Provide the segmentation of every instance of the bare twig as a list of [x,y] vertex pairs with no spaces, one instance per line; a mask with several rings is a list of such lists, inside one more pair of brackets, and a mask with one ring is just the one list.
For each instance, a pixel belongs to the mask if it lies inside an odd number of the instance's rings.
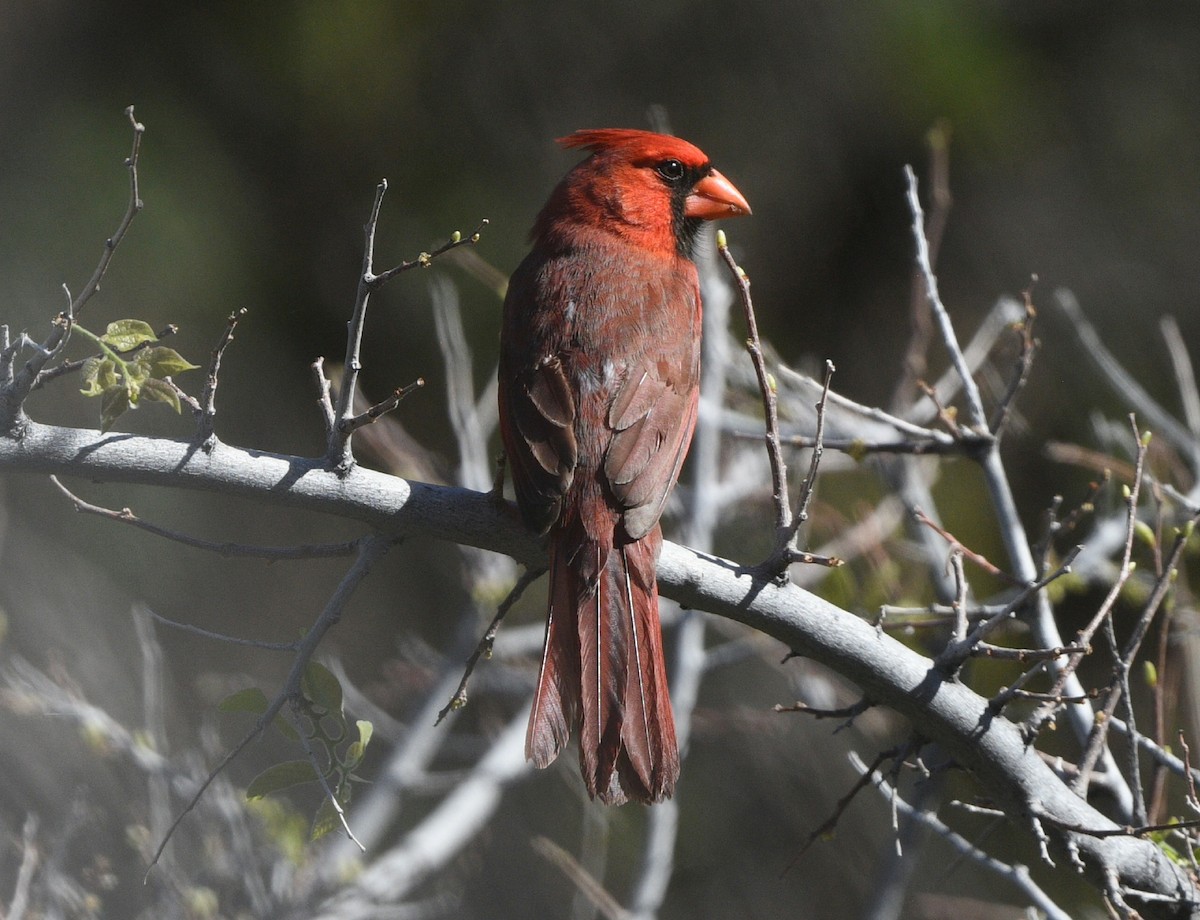
[[[336,794],[329,784],[328,771],[330,765],[321,762],[306,731],[298,731],[297,735],[326,798],[337,817],[345,835],[363,853],[366,849],[353,832],[348,822],[343,808]],[[295,723],[300,726],[308,718],[297,693],[289,694],[288,701]]]
[[76,511],[101,517],[131,526],[159,537],[192,547],[215,553],[225,557],[248,557],[272,560],[287,560],[340,557],[354,554],[361,547],[362,539],[328,544],[303,544],[291,546],[260,546],[224,541],[212,541],[162,527],[141,519],[127,507],[118,511],[89,503],[72,492],[55,476],[51,475],[50,480],[72,503]]
[[211,451],[216,437],[214,428],[216,411],[215,401],[221,361],[225,351],[232,342],[238,322],[248,313],[245,307],[229,314],[225,331],[212,353],[205,384],[200,403],[201,412],[197,420],[196,438],[206,452]]
[[954,625],[951,632],[952,640],[960,642],[966,639],[968,623],[966,615],[968,587],[963,561],[963,548],[959,544],[951,549],[949,562],[953,571],[956,588],[956,597],[952,605],[955,613]]
[[[764,406],[765,420],[765,437],[772,478],[772,493],[775,512],[776,545],[786,546],[790,534],[791,512],[787,487],[787,470],[780,442],[776,385],[766,366],[758,333],[750,289],[750,279],[737,263],[727,245],[723,230],[717,232],[718,252],[732,274],[745,314],[748,331],[747,348],[752,360]],[[779,574],[786,572],[785,567]]]
[[933,272],[929,243],[925,233],[924,219],[917,188],[917,179],[911,166],[905,166],[905,176],[907,181],[909,206],[913,217],[912,230],[917,249],[917,262],[925,283],[925,292],[936,324],[949,353],[951,361],[957,370],[961,379],[968,412],[969,424],[979,433],[989,432],[981,395],[963,355],[948,313],[941,300],[936,277]]
[[1185,421],[1194,438],[1200,443],[1200,392],[1190,356],[1177,321],[1173,316],[1167,315],[1160,318],[1160,329],[1167,346],[1180,395]]
[[914,510],[914,516],[916,520],[942,536],[950,546],[951,552],[957,550],[986,572],[1011,584],[1018,582],[1015,578],[997,567],[985,557],[965,546],[948,531],[918,508]]
[[833,718],[852,720],[875,705],[864,697],[851,706],[834,709],[813,708],[800,700],[789,706],[777,704],[772,708],[778,713],[784,713],[789,712],[810,715],[819,720]]
[[360,279],[351,318],[348,324],[347,345],[342,386],[327,443],[327,460],[331,468],[343,475],[351,469],[354,463],[350,435],[365,422],[354,423],[353,406],[361,366],[360,351],[368,303],[372,293],[400,273],[416,268],[428,267],[437,257],[458,247],[478,243],[486,218],[468,238],[455,232],[446,243],[429,252],[422,252],[413,260],[403,262],[379,274],[374,273],[374,254],[377,228],[381,206],[387,187],[387,180],[380,180],[364,231],[364,249]]
[[296,651],[299,647],[301,639],[288,642],[271,642],[240,637],[221,633],[191,624],[173,620],[150,609],[150,616],[157,621],[172,628],[218,642],[245,646],[267,651]]
[[1032,301],[1032,284],[1037,280],[1035,275],[1031,286],[1024,291],[1025,318],[1017,330],[1020,340],[1020,347],[1015,371],[1007,389],[994,410],[989,429],[999,438],[1003,433],[1016,397],[1027,382],[1039,342],[1032,336],[1036,313]]
[[[1135,417],[1131,415],[1129,421],[1137,448],[1135,480],[1126,495],[1127,511],[1126,536],[1122,559],[1117,578],[1094,616],[1079,634],[1076,645],[1088,645],[1097,629],[1103,627],[1113,650],[1115,675],[1117,679],[1103,709],[1104,718],[1097,718],[1080,764],[1079,773],[1072,786],[1078,791],[1086,791],[1091,772],[1104,746],[1112,714],[1122,694],[1128,691],[1128,663],[1120,656],[1112,624],[1112,608],[1133,570],[1131,558],[1135,536],[1139,495],[1148,439],[1139,434]],[[1062,675],[1072,673],[1084,656],[1076,654],[1069,657],[1052,692],[1059,692],[1062,688]],[[1141,800],[1140,790],[1134,789],[1135,810]],[[1134,776],[1130,778],[1132,784],[1137,782],[1138,777]]]
[[18,870],[13,892],[6,914],[6,920],[23,920],[29,905],[31,885],[39,862],[37,839],[39,820],[35,813],[31,812],[26,815],[23,826],[21,861]]
[[534,568],[525,570],[504,599],[498,606],[497,611],[466,663],[463,674],[455,691],[449,702],[439,711],[435,724],[440,724],[448,714],[466,705],[467,701],[466,689],[470,678],[476,666],[481,658],[490,658],[496,635],[502,621],[512,607],[523,594],[526,588],[544,574],[545,568]]
[[584,868],[574,856],[544,836],[537,836],[532,839],[531,845],[538,854],[568,878],[578,891],[586,897],[600,914],[608,920],[629,920],[633,915],[620,906],[615,897],[605,889],[601,883]]
[[823,451],[823,442],[825,422],[825,414],[830,385],[835,368],[833,362],[827,359],[825,363],[825,373],[821,395],[816,407],[816,427],[809,469],[802,484],[800,498],[797,510],[791,521],[787,547],[794,550],[799,528],[808,520],[808,511],[815,488],[817,475]]
[[341,424],[341,428],[346,434],[350,434],[362,427],[375,421],[385,414],[395,410],[406,397],[416,390],[425,386],[424,378],[418,378],[412,383],[397,389],[386,399],[371,406],[361,413],[345,420]]
[[330,443],[334,436],[335,431],[336,415],[331,396],[332,384],[324,369],[324,357],[318,356],[312,364],[311,368],[317,388],[317,397],[318,407],[321,412],[327,443]]
[[[968,453],[971,446],[969,439],[959,440],[930,440],[908,439],[888,441],[872,441],[859,438],[825,438],[822,442],[824,448],[849,454],[856,459],[874,453],[887,454],[936,455],[950,455]],[[817,442],[815,437],[804,435],[789,435],[781,438],[781,443],[786,446],[802,448],[814,448]],[[732,437],[748,440],[760,440],[762,435],[735,430]]]
[[1193,456],[1196,446],[1192,433],[1161,406],[1124,368],[1103,343],[1095,328],[1087,319],[1073,293],[1065,289],[1055,291],[1054,302],[1069,321],[1072,329],[1084,347],[1084,351],[1100,372],[1115,394],[1134,410],[1138,416],[1144,419],[1149,427],[1186,455]]
[[[6,326],[0,340],[0,432],[14,432],[19,435],[27,423],[23,408],[24,401],[47,363],[59,356],[69,340],[75,317],[99,289],[114,254],[143,205],[139,190],[138,168],[142,138],[146,128],[134,117],[133,105],[124,109],[133,131],[132,149],[124,162],[129,174],[129,197],[126,211],[113,235],[105,241],[103,251],[91,277],[77,296],[68,298],[68,307],[56,320],[50,334],[42,344],[36,345],[23,335],[14,343],[9,343]],[[20,346],[32,347],[33,355],[18,372],[14,373],[14,359]]]
[[[903,374],[894,390],[890,405],[899,412],[910,406],[915,381],[925,376],[928,364],[928,351],[932,331],[928,304],[923,277],[915,270],[913,274],[909,308],[912,331],[902,364]],[[924,229],[929,242],[930,264],[935,265],[952,203],[952,196],[949,181],[949,150],[950,128],[946,121],[938,121],[927,133],[926,138],[929,145],[931,182],[931,210]]]
[[874,775],[886,761],[899,758],[900,748],[894,748],[878,754],[870,766],[862,771],[859,778],[845,795],[839,799],[829,817],[817,828],[810,833],[799,851],[788,864],[788,870],[798,862],[817,840],[825,836],[835,829],[845,811],[861,791],[873,782]]
[[301,693],[301,683],[305,669],[326,633],[339,622],[344,608],[354,591],[366,576],[372,566],[393,545],[394,539],[381,535],[376,535],[364,541],[359,549],[358,558],[345,575],[318,618],[298,643],[294,660],[283,686],[249,731],[222,759],[209,773],[185,807],[177,816],[156,850],[147,869],[147,874],[155,866],[175,831],[187,815],[193,810],[210,785],[241,752],[270,726],[285,705]]
[[851,751],[849,756],[853,766],[861,775],[867,775],[878,790],[904,815],[923,824],[935,833],[962,857],[967,858],[1005,879],[1029,899],[1030,903],[1046,914],[1048,920],[1071,920],[1068,914],[1056,905],[1045,892],[1033,880],[1027,867],[1022,864],[1004,862],[986,853],[941,821],[933,812],[915,809],[897,793],[896,789],[882,776],[875,777],[858,755]]

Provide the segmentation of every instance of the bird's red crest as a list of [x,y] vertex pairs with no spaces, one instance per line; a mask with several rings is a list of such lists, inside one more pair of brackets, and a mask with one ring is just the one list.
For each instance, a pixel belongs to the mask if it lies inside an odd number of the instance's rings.
[[678,137],[634,129],[608,128],[580,130],[559,139],[557,143],[565,149],[583,149],[598,153],[623,153],[632,159],[656,160],[670,158],[677,159],[690,166],[702,166],[708,163],[708,157],[694,145]]

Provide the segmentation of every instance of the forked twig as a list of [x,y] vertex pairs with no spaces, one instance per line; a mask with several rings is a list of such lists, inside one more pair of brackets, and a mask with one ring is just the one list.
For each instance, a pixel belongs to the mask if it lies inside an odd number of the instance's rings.
[[504,599],[498,606],[496,614],[485,631],[466,663],[463,675],[451,699],[438,714],[435,724],[440,724],[449,713],[466,705],[467,699],[466,688],[473,671],[481,658],[490,657],[497,632],[502,621],[511,608],[522,595],[526,588],[544,574],[545,568],[526,569]]
[[340,621],[343,609],[372,566],[395,542],[394,538],[379,534],[364,541],[360,547],[358,557],[344,576],[318,618],[297,644],[295,657],[283,686],[259,717],[252,728],[234,745],[208,774],[182,811],[175,818],[155,852],[147,869],[147,876],[156,864],[175,831],[186,817],[196,806],[211,784],[244,749],[273,723],[285,705],[302,694],[302,681],[305,670],[325,634]]

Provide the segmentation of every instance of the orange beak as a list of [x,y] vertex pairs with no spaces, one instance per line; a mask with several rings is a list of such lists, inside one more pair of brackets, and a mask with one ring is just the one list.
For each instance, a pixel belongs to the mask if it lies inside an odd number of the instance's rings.
[[717,169],[713,170],[695,185],[685,201],[684,216],[707,220],[751,214],[751,208],[742,194]]

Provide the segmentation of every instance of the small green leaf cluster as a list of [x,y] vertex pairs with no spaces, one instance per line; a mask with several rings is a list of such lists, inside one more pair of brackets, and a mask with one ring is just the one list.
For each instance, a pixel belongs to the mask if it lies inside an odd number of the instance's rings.
[[[276,717],[273,724],[287,739],[298,741],[302,733],[317,762],[309,758],[286,761],[268,767],[252,780],[246,791],[247,799],[253,800],[303,784],[323,782],[343,810],[350,804],[354,782],[363,781],[354,772],[362,762],[374,730],[371,721],[359,720],[350,725],[343,709],[343,693],[338,677],[318,662],[309,662],[303,675],[298,703],[299,725],[295,726],[281,715]],[[265,693],[259,688],[250,688],[233,694],[222,701],[219,708],[226,712],[247,712],[262,716],[270,705]],[[324,795],[311,824],[310,839],[315,840],[339,826],[339,817],[333,801]]]
[[148,324],[140,320],[126,319],[110,323],[103,335],[97,336],[77,324],[73,329],[99,345],[102,354],[86,359],[82,368],[83,384],[81,391],[85,396],[101,398],[101,430],[107,432],[119,417],[129,410],[137,407],[143,399],[168,404],[178,413],[182,409],[177,393],[165,378],[198,367],[185,359],[172,348],[152,344],[158,341],[158,336]]

